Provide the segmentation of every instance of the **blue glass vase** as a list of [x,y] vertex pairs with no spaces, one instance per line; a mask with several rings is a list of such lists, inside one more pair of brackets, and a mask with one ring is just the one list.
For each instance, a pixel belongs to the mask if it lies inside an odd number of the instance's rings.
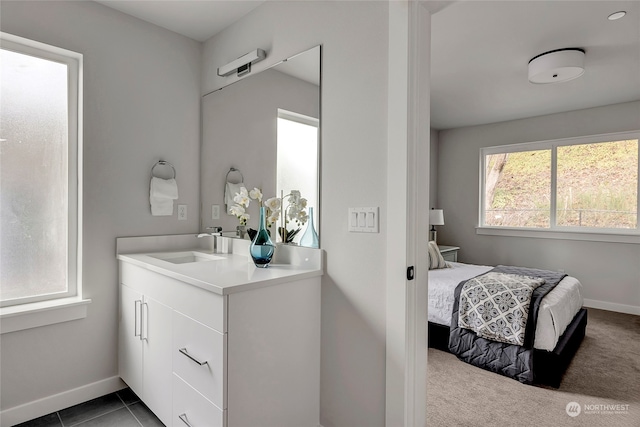
[[250,245],[250,254],[256,267],[260,268],[264,268],[268,267],[272,260],[275,250],[275,246],[272,241],[266,227],[266,220],[265,207],[260,207],[260,217],[259,228],[255,236]]
[[313,215],[313,207],[309,207],[309,218],[305,232],[301,238],[299,245],[301,246],[313,248],[319,248],[319,238],[314,226]]

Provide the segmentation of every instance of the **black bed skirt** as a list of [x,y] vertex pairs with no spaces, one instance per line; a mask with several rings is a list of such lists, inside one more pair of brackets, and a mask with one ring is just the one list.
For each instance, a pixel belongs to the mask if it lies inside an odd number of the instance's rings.
[[[576,315],[559,340],[553,351],[534,349],[534,384],[545,385],[557,388],[560,384],[562,377],[574,355],[577,351],[585,335],[587,320],[587,310],[583,307]],[[428,347],[448,352],[449,332],[449,326],[428,322]]]

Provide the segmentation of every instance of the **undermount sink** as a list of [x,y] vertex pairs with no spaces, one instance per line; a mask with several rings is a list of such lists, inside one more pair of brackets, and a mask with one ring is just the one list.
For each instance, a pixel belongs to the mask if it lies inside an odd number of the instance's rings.
[[181,264],[199,262],[206,262],[225,259],[222,257],[215,255],[192,251],[182,251],[184,252],[161,253],[147,255],[153,258],[168,262],[175,264]]

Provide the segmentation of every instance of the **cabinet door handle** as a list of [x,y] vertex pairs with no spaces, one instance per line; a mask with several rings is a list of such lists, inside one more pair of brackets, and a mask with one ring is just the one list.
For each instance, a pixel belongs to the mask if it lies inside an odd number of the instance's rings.
[[197,359],[188,353],[186,348],[182,348],[178,351],[196,363],[201,366],[207,364],[209,363],[206,361],[201,361]]
[[179,415],[179,419],[185,424],[189,427],[193,427],[190,423],[187,418],[186,413],[182,413],[184,414]]
[[141,340],[148,341],[148,303],[144,302],[146,303],[142,303],[142,308],[141,313],[142,311],[141,322]]
[[142,304],[142,300],[135,300],[134,303],[134,337],[140,337],[141,340],[141,335],[141,316],[140,318],[138,307]]

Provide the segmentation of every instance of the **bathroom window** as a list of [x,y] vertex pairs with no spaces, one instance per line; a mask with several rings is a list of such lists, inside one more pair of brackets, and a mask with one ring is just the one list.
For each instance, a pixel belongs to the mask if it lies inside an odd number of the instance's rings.
[[[278,197],[282,192],[285,196],[293,190],[299,190],[303,198],[307,199],[307,207],[314,207],[314,223],[317,230],[318,224],[319,203],[318,162],[319,147],[318,140],[318,126],[319,122],[317,119],[281,109],[278,111],[277,128],[277,191]],[[298,242],[302,234],[300,232],[293,242]]]
[[82,55],[51,46],[2,33],[0,48],[0,182],[0,298],[2,307],[74,296],[78,295],[79,244],[81,168],[78,160],[81,156],[81,73]]

